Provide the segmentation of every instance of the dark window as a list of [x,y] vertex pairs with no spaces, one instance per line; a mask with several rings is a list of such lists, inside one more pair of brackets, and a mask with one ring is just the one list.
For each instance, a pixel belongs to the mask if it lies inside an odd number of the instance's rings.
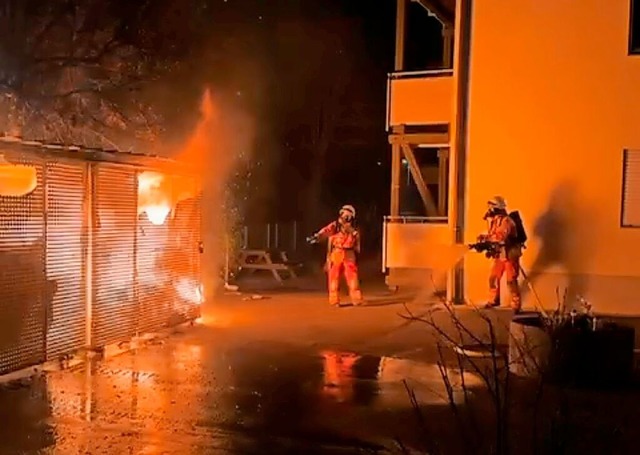
[[631,9],[630,12],[629,40],[629,53],[634,54],[640,54],[640,0],[630,0]]
[[[448,208],[448,193],[447,189],[448,177],[448,149],[439,149],[412,147],[417,165],[421,176],[437,208],[440,217],[446,217]],[[423,217],[427,216],[426,208],[412,173],[408,160],[403,155],[400,188],[400,216],[416,216]]]
[[625,150],[623,156],[623,174],[621,218],[621,223],[622,227],[640,227],[640,150]]
[[433,16],[420,4],[416,2],[408,2],[406,22],[406,31],[404,55],[404,71],[416,71],[442,69],[444,64],[443,60],[443,50],[444,46],[442,32],[442,26],[438,20]]

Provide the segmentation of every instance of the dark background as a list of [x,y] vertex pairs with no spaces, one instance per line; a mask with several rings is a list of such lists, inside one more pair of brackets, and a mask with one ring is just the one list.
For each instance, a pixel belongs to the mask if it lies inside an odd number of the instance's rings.
[[[0,130],[29,139],[131,151],[169,154],[193,131],[204,87],[210,87],[221,107],[223,117],[232,118],[238,111],[252,119],[252,130],[239,126],[231,134],[253,138],[251,150],[227,150],[251,158],[233,174],[228,187],[246,224],[298,221],[304,232],[332,220],[341,204],[355,204],[361,225],[373,225],[378,237],[382,216],[389,211],[390,153],[385,126],[387,73],[393,71],[395,39],[395,0],[79,0],[0,0],[0,110],[8,114],[0,120]],[[440,67],[442,39],[439,23],[419,5],[409,1],[405,70]],[[250,141],[225,141],[236,144]]]

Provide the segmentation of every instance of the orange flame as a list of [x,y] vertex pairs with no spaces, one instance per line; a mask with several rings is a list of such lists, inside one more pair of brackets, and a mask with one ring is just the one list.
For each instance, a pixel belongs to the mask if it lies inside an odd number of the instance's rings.
[[147,217],[152,224],[157,225],[163,225],[168,216],[179,202],[192,197],[196,195],[196,183],[192,180],[185,177],[173,176],[168,176],[157,172],[149,171],[145,171],[138,175],[138,201],[139,213],[146,213]]
[[164,175],[156,172],[147,171],[138,174],[138,201],[139,213],[146,213],[147,217],[152,224],[157,225],[163,225],[172,208],[171,199],[171,188],[166,184],[169,183]]
[[37,186],[37,172],[35,168],[31,166],[21,165],[14,165],[6,161],[2,155],[0,155],[0,196],[18,197],[27,195],[34,191]]
[[[215,289],[218,278],[218,269],[222,266],[224,255],[224,242],[227,217],[220,212],[225,194],[225,187],[236,165],[247,159],[252,148],[254,136],[253,122],[249,115],[238,106],[236,98],[230,99],[226,98],[224,93],[215,93],[207,88],[203,93],[199,108],[199,118],[191,133],[181,145],[175,148],[171,156],[176,160],[198,171],[200,180],[198,189],[202,190],[202,240],[205,246],[202,261],[202,268],[205,290]],[[192,197],[196,191],[191,182],[177,179],[172,181],[172,196],[170,200],[174,205],[177,201]]]
[[176,157],[177,160],[184,162],[202,171],[206,170],[206,165],[210,163],[210,157],[216,144],[215,131],[219,129],[219,116],[210,90],[207,88],[204,92],[200,106],[200,111],[201,117],[194,130]]
[[[146,213],[148,220],[155,225],[162,225],[175,207],[179,202],[195,196],[197,191],[197,184],[192,179],[174,176],[169,176],[156,172],[141,172],[138,177],[139,197],[139,213]],[[183,162],[198,170],[206,169],[205,159],[210,153],[214,143],[213,130],[218,117],[214,105],[210,91],[206,89],[200,107],[201,117],[193,132],[177,155],[175,159]]]

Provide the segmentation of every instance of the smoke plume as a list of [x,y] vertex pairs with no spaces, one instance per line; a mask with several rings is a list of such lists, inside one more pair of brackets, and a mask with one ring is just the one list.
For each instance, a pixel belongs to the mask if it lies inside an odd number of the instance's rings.
[[204,247],[203,268],[205,295],[209,302],[214,290],[220,285],[220,273],[224,264],[228,235],[239,220],[239,211],[228,186],[239,166],[250,159],[254,136],[254,126],[250,115],[239,108],[231,101],[207,88],[204,92],[200,105],[200,118],[191,134],[180,148],[175,158],[197,169],[202,182],[203,193],[202,206],[202,227]]

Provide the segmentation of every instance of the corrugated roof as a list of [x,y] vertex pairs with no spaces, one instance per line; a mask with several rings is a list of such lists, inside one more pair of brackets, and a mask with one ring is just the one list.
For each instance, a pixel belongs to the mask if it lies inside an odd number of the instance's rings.
[[128,152],[123,152],[115,150],[109,150],[54,143],[49,143],[31,140],[25,140],[19,137],[9,136],[4,135],[0,137],[0,146],[16,147],[26,149],[39,149],[35,152],[51,154],[59,154],[67,158],[89,161],[93,161],[117,163],[148,167],[158,167],[177,166],[187,169],[189,166],[184,163],[168,158],[157,155],[140,153],[132,151]]
[[55,143],[50,143],[32,140],[25,140],[20,137],[3,135],[0,135],[0,142],[5,143],[44,148],[52,150],[64,150],[82,152],[98,152],[112,154],[123,154],[137,156],[156,157],[161,158],[157,155],[140,153],[136,152],[124,152],[120,151],[85,147]]

